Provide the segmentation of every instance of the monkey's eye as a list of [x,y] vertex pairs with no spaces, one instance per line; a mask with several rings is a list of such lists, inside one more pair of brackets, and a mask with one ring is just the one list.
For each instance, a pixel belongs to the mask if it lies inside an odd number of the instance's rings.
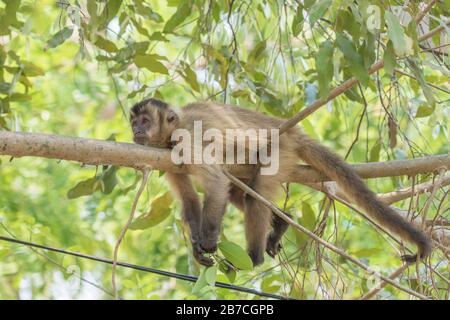
[[142,124],[146,124],[150,123],[150,120],[147,118],[143,118],[142,120]]

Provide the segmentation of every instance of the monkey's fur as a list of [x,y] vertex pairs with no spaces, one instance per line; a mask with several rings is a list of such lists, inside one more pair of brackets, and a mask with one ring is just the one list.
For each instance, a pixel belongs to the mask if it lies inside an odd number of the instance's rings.
[[[264,262],[264,251],[273,257],[278,253],[282,236],[289,225],[275,215],[263,204],[246,195],[239,188],[232,186],[222,170],[227,169],[232,174],[246,170],[253,173],[255,165],[246,164],[222,165],[185,164],[188,174],[176,174],[167,172],[166,176],[174,192],[181,201],[184,221],[189,225],[194,257],[203,265],[211,265],[214,261],[203,254],[216,252],[223,215],[228,201],[245,213],[245,228],[248,252],[255,266]],[[274,199],[283,182],[288,181],[295,170],[299,158],[319,172],[337,182],[338,186],[361,208],[380,224],[386,228],[418,246],[418,256],[423,259],[427,257],[431,250],[431,243],[427,235],[414,225],[407,221],[386,204],[377,199],[376,195],[367,187],[363,181],[340,157],[302,133],[298,128],[292,128],[280,136],[279,147],[279,169],[276,175],[259,175],[252,185],[255,190],[269,201]],[[267,129],[276,128],[284,121],[257,112],[237,107],[211,102],[202,102],[190,104],[178,111],[158,99],[148,99],[132,106],[130,119],[133,132],[133,140],[138,144],[172,148],[171,135],[176,128],[186,129],[193,135],[194,121],[202,120],[203,130],[214,128],[222,131],[225,138],[225,129]],[[205,194],[202,206],[189,176],[196,178],[203,188]],[[416,261],[417,255],[407,255],[402,258],[408,262]]]

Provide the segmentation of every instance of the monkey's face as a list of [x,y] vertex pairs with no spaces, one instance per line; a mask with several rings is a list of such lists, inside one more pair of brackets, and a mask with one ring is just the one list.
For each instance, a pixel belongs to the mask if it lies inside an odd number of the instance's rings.
[[138,144],[159,147],[166,147],[170,145],[170,137],[178,122],[178,115],[165,103],[156,99],[148,99],[134,105],[130,112],[130,119],[133,136],[133,141]]
[[144,145],[148,144],[151,140],[152,135],[152,124],[154,128],[155,126],[154,120],[149,114],[146,113],[133,116],[131,116],[131,122],[133,137],[133,141],[138,144]]

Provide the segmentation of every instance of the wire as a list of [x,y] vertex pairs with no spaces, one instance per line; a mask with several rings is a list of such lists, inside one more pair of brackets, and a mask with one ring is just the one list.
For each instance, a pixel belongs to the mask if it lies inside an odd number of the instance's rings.
[[[42,249],[74,256],[82,258],[113,265],[113,261],[110,259],[102,258],[77,252],[42,245],[31,242],[21,240],[2,236],[0,236],[0,240],[13,243],[29,246]],[[160,275],[190,282],[197,282],[198,277],[190,275],[180,274],[162,270],[118,261],[116,265],[123,267]],[[215,282],[214,286],[217,287],[256,295],[279,300],[289,300],[289,298],[248,288],[220,282]]]

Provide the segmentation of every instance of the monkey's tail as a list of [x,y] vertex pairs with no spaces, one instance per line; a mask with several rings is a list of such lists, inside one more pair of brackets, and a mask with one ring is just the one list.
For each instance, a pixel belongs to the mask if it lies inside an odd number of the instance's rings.
[[[414,243],[418,246],[418,254],[421,259],[426,258],[430,253],[432,249],[431,239],[415,225],[405,219],[389,206],[377,198],[375,194],[371,191],[353,169],[338,156],[323,146],[306,136],[302,134],[298,139],[297,148],[297,152],[300,158],[316,170],[325,175],[336,182],[339,187],[361,208],[371,217],[389,230],[399,235],[405,240]],[[416,261],[417,254],[401,256],[403,260],[409,263]]]

